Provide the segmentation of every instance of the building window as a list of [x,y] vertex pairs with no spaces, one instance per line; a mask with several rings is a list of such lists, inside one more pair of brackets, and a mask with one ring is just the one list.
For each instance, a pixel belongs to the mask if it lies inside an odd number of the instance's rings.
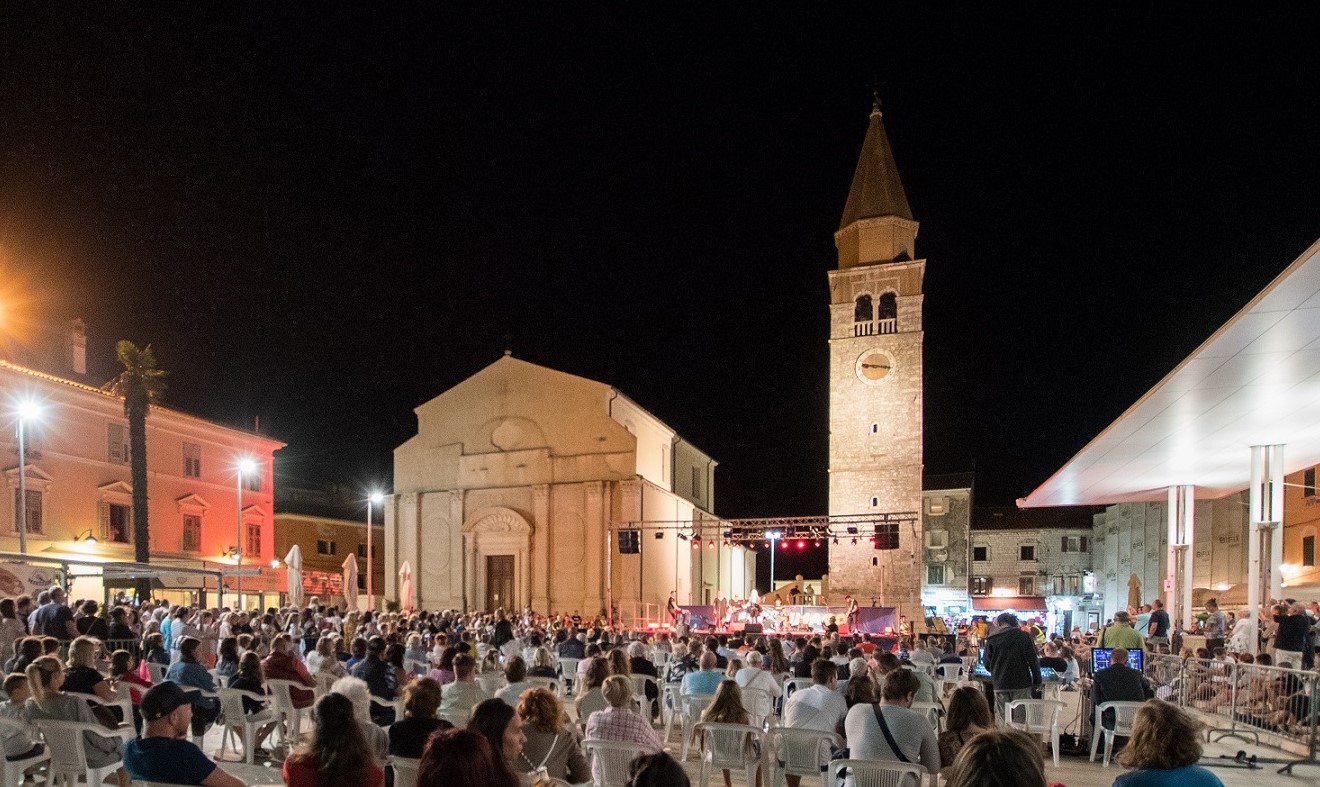
[[[367,546],[364,542],[357,545],[357,557],[365,559],[367,556]],[[376,544],[372,544],[371,551],[373,558],[378,552],[378,548]],[[332,544],[332,549],[334,548]]]
[[926,531],[926,546],[935,549],[942,549],[947,547],[947,531],[943,530],[933,529]]
[[855,300],[854,319],[854,336],[872,335],[874,332],[873,315],[874,317],[872,296],[863,294]]
[[[336,555],[336,542],[327,540],[318,540],[317,545],[317,550],[319,555]],[[359,549],[359,555],[365,557],[365,545],[361,545]]]
[[972,560],[978,562],[987,562],[989,559],[989,550],[988,546],[981,545],[983,546],[974,546],[972,550]]
[[107,437],[108,444],[107,461],[113,464],[128,464],[130,460],[129,436],[126,428],[123,424],[113,423],[108,424]]
[[877,334],[888,334],[897,333],[897,302],[895,292],[886,292],[880,296],[877,311]]
[[1316,497],[1316,467],[1312,467],[1304,471],[1304,475],[1303,484],[1305,497]]
[[987,576],[977,576],[971,578],[970,589],[971,595],[978,596],[986,596],[990,594],[992,589],[992,578]]
[[1035,576],[1023,576],[1019,578],[1019,584],[1018,591],[1020,596],[1035,596],[1036,588]]
[[190,478],[201,478],[201,446],[196,444],[188,443],[183,443],[183,476]]
[[878,498],[876,497],[872,497],[871,500],[871,506],[873,507],[877,507],[878,505]]
[[1314,535],[1302,537],[1302,562],[1304,567],[1315,567],[1315,543],[1316,539]]
[[125,544],[130,543],[130,536],[132,525],[132,507],[128,505],[106,502],[102,502],[100,510],[101,520],[101,538],[107,542]]
[[246,487],[247,491],[256,492],[260,492],[262,482],[260,468],[255,471],[245,475]]
[[1036,549],[1034,545],[1020,545],[1020,561],[1036,561]]
[[1087,536],[1061,536],[1061,552],[1067,553],[1070,552],[1084,552],[1088,551],[1088,542],[1089,540]]
[[927,564],[927,585],[944,585],[945,568],[942,564]]
[[196,515],[183,515],[182,520],[182,542],[181,547],[183,551],[192,552],[201,552],[201,517]]
[[[43,494],[40,490],[27,489],[25,497],[26,501],[25,515],[27,520],[27,534],[43,534]],[[13,526],[13,532],[18,533],[19,513],[19,490],[15,488],[13,499],[14,503]]]
[[930,497],[926,499],[926,512],[928,515],[937,516],[945,514],[947,510],[947,497]]
[[255,558],[259,558],[262,554],[262,550],[261,525],[257,523],[247,523],[246,528],[246,542],[244,548],[244,555]]

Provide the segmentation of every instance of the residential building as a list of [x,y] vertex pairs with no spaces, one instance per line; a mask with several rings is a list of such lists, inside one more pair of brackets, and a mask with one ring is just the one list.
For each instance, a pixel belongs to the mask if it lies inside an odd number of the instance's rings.
[[1317,494],[1317,466],[1312,466],[1285,477],[1283,517],[1284,535],[1283,556],[1281,568],[1286,597],[1301,598],[1307,601],[1320,598],[1320,570],[1317,566],[1317,536],[1320,531],[1320,498]]
[[973,472],[941,475],[927,475],[923,480],[922,529],[925,541],[922,592],[922,601],[927,617],[934,615],[956,619],[965,615],[970,608],[970,533],[974,478]]
[[[343,584],[345,561],[351,557],[356,563],[358,608],[372,608],[367,597],[367,550],[366,494],[341,486],[317,487],[305,484],[283,483],[275,499],[274,532],[276,558],[284,560],[294,544],[299,545],[302,559],[302,580],[304,595],[308,602],[314,596],[323,604],[341,604],[346,602]],[[382,521],[383,505],[373,511],[371,546],[372,589],[378,610],[384,608],[381,601],[387,588],[384,572],[385,535]]]

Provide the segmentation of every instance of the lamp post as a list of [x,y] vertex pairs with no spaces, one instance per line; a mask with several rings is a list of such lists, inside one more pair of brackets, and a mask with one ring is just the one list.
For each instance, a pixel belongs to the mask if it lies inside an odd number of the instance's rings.
[[[243,482],[245,476],[255,471],[256,465],[254,460],[245,457],[239,460],[236,470],[236,494],[237,498],[236,529],[235,564],[237,568],[241,568],[243,553],[243,518],[242,514]],[[242,609],[241,588],[241,574],[236,574],[236,609]]]
[[782,538],[782,532],[777,530],[773,530],[766,533],[766,537],[770,544],[770,585],[768,592],[774,593],[775,588],[774,584],[775,580],[775,554],[778,540]]
[[368,608],[374,612],[375,608],[374,601],[374,576],[373,560],[374,556],[373,545],[373,521],[372,512],[373,504],[380,504],[383,500],[383,493],[376,491],[368,495],[367,506],[367,518],[366,585],[368,600]]
[[24,400],[19,402],[17,410],[17,438],[20,463],[19,468],[19,496],[17,509],[19,541],[21,554],[26,554],[27,550],[26,537],[27,525],[26,471],[25,464],[26,430],[26,422],[30,419],[36,419],[39,415],[39,407],[33,400]]

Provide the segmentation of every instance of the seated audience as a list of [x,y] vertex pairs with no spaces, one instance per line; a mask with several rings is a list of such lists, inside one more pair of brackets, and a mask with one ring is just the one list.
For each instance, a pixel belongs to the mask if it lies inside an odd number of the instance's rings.
[[1037,738],[1017,730],[1000,728],[987,731],[972,738],[964,745],[950,768],[946,787],[1047,787],[1041,745]]
[[193,743],[187,739],[191,724],[192,702],[185,691],[167,680],[145,692],[139,709],[145,725],[142,735],[124,744],[122,753],[125,768],[132,779],[177,785],[202,785],[206,787],[243,787],[244,782],[222,770]]
[[388,731],[389,739],[389,751],[391,755],[412,758],[421,758],[426,741],[436,730],[453,726],[449,722],[435,718],[441,699],[441,686],[430,677],[422,677],[408,684],[404,690],[404,718],[391,725]]
[[353,702],[347,697],[332,691],[319,699],[313,708],[313,727],[311,741],[298,749],[285,760],[282,772],[287,787],[339,787],[350,784],[371,787],[384,787],[384,773],[378,765],[355,717]]
[[1152,699],[1139,709],[1134,720],[1132,735],[1123,751],[1117,757],[1117,762],[1133,770],[1116,778],[1113,787],[1163,787],[1167,785],[1181,787],[1223,787],[1221,780],[1213,773],[1197,764],[1202,754],[1202,747],[1199,735],[1200,724],[1188,714],[1172,704]]
[[591,781],[591,774],[588,761],[582,750],[577,730],[572,726],[561,704],[554,693],[544,688],[533,688],[523,693],[517,707],[517,714],[523,720],[522,732],[526,740],[514,765],[514,770],[520,773],[531,773],[543,767],[551,777],[575,784]]
[[[849,710],[845,722],[850,758],[869,760],[894,760],[905,763],[921,764],[932,775],[940,770],[940,758],[937,737],[925,714],[913,711],[910,707],[920,686],[915,673],[908,669],[898,669],[888,676],[882,689],[880,703],[876,705],[855,705]],[[890,738],[897,744],[897,749],[890,746]]]
[[947,778],[956,757],[963,747],[975,736],[995,728],[991,711],[983,690],[975,686],[963,686],[956,689],[949,698],[944,731],[939,733],[938,744],[943,773]]

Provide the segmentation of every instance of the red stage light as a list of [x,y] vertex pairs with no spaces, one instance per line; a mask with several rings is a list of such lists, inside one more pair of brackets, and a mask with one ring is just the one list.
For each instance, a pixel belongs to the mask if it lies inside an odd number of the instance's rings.
[[698,540],[692,542],[692,549],[695,550],[699,550],[701,547],[700,541]]
[[788,541],[784,541],[782,542],[781,543],[781,549],[786,550],[790,548],[790,544]]
[[713,539],[707,543],[708,548],[713,548],[715,547],[715,543]]
[[798,549],[801,550],[806,548],[806,540],[798,540],[797,545]]

